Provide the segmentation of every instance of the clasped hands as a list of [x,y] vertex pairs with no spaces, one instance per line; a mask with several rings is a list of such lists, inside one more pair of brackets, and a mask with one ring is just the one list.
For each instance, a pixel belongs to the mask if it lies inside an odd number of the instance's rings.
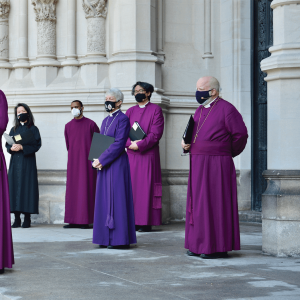
[[13,144],[10,150],[16,152],[23,150],[23,146],[19,144]]
[[138,144],[137,143],[142,140],[137,140],[135,141],[131,141],[131,144],[128,148],[132,150],[136,150],[135,151],[139,149]]
[[99,159],[95,159],[92,165],[94,168],[101,170],[103,166],[102,165],[99,161]]
[[181,145],[184,150],[188,151],[190,149],[191,145],[189,144],[185,144],[184,140],[182,139]]

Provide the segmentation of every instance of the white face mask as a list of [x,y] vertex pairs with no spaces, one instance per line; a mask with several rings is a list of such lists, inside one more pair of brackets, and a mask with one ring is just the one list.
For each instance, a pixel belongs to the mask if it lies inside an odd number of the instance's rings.
[[76,117],[80,116],[81,112],[82,111],[76,108],[73,108],[71,112],[74,117]]

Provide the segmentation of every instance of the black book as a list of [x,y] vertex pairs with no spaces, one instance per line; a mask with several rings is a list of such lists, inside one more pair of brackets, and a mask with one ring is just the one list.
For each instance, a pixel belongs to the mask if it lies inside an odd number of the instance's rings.
[[192,136],[195,122],[194,123],[194,119],[192,115],[191,115],[189,120],[187,126],[183,135],[183,139],[186,145],[187,144],[191,144],[192,140]]
[[146,134],[141,127],[138,122],[134,122],[134,123],[130,131],[129,136],[130,140],[133,141],[142,140],[147,136]]
[[115,138],[108,136],[107,136],[94,132],[94,133],[91,146],[89,155],[88,160],[93,161],[95,160],[93,159],[98,159],[103,152],[109,148],[109,146],[115,142]]

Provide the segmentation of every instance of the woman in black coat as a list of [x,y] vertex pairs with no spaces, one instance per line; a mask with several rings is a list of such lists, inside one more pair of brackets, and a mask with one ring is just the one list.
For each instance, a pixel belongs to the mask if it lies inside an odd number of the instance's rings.
[[21,136],[22,139],[21,144],[16,144],[10,145],[6,143],[7,152],[11,154],[10,164],[8,174],[9,185],[10,203],[11,212],[15,214],[15,220],[12,226],[14,228],[21,227],[21,222],[20,215],[22,212],[25,216],[22,228],[29,228],[31,225],[31,214],[38,214],[39,195],[38,184],[36,160],[35,153],[41,148],[41,137],[38,129],[34,124],[34,119],[30,109],[26,104],[20,103],[14,108],[15,122],[14,126],[11,130],[9,135],[14,136],[16,140]]

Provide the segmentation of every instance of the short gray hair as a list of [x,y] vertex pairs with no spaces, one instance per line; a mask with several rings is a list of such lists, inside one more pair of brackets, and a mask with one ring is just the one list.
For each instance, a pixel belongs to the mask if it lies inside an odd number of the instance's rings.
[[105,97],[108,96],[113,96],[116,100],[117,102],[121,100],[123,103],[124,99],[124,95],[123,94],[119,89],[115,88],[112,88],[106,92]]
[[211,77],[209,83],[211,89],[215,89],[218,93],[220,90],[220,86],[219,82],[215,77]]

